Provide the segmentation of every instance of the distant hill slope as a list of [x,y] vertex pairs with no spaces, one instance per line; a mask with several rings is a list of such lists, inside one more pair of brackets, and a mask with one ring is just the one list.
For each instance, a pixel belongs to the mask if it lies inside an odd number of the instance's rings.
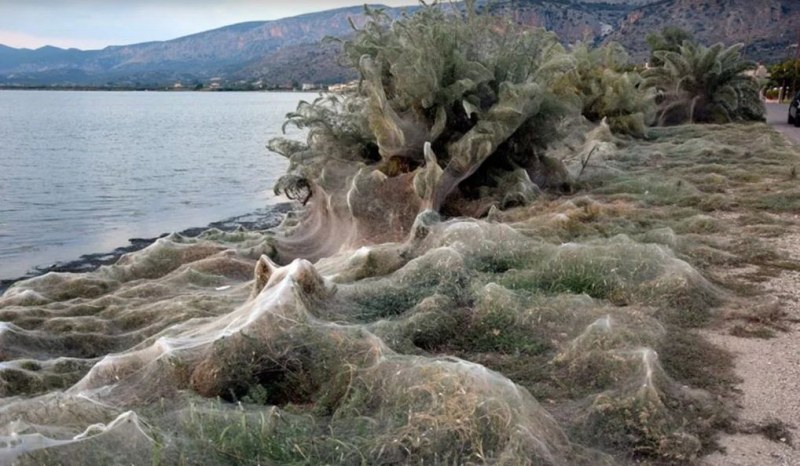
[[[353,32],[348,17],[358,26],[364,23],[363,7],[351,7],[314,13],[280,20],[241,23],[168,41],[109,47],[102,50],[86,51],[45,47],[36,50],[16,49],[0,45],[0,85],[65,85],[110,86],[166,85],[179,80],[185,83],[206,83],[214,76],[228,82],[247,81],[275,85],[305,82],[327,84],[355,79],[355,72],[337,65],[337,50],[333,45],[320,46],[319,41],[326,36],[345,37]],[[647,58],[646,35],[667,25],[677,25],[692,32],[703,42],[745,42],[747,55],[762,61],[777,61],[787,56],[787,46],[797,41],[795,35],[800,27],[800,0],[496,0],[483,7],[493,14],[506,15],[523,24],[548,28],[557,33],[566,44],[581,40],[592,42],[619,41],[641,62]],[[400,9],[385,8],[390,17],[398,17],[404,11],[414,11],[413,7]]]
[[617,3],[559,0],[506,0],[508,1],[490,3],[488,9],[493,14],[509,16],[517,22],[533,27],[543,27],[558,34],[562,41],[566,43],[573,43],[577,41],[585,41],[594,42],[612,32],[617,25],[624,19],[633,8],[629,3]]
[[678,26],[693,33],[697,39],[706,44],[721,42],[728,44],[743,42],[746,46],[745,53],[753,59],[766,62],[781,61],[794,52],[786,47],[797,43],[797,34],[800,29],[800,0],[665,0],[631,11],[606,39],[621,42],[633,56],[643,60],[649,53],[645,39],[647,34],[668,25]]
[[[251,62],[261,61],[279,51],[293,47],[317,43],[326,36],[342,37],[353,32],[348,17],[358,26],[366,22],[363,6],[331,10],[279,20],[241,23],[168,41],[109,47],[101,50],[83,51],[73,49],[67,50],[51,47],[34,50],[16,49],[0,46],[0,84],[54,84],[96,85],[111,82],[126,84],[137,82],[164,82],[177,79],[207,80],[212,77],[238,75],[251,66]],[[386,9],[391,16],[397,16],[408,9]]]

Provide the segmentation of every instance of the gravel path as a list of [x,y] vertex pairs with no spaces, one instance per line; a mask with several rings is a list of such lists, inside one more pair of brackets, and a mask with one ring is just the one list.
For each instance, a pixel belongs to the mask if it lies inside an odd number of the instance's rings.
[[[739,338],[726,333],[710,331],[705,334],[709,340],[734,354],[737,374],[743,381],[737,388],[741,391],[740,402],[740,423],[760,423],[777,420],[789,425],[795,446],[788,445],[790,439],[786,438],[784,443],[768,440],[760,434],[740,434],[724,436],[721,442],[727,453],[716,453],[705,458],[703,464],[710,466],[766,466],[771,465],[800,466],[800,398],[800,271],[786,271],[782,275],[763,284],[768,293],[784,303],[790,325],[788,330],[771,339]],[[788,258],[800,262],[800,233],[774,240],[775,244]],[[800,221],[794,217],[794,223],[800,231]]]
[[[734,354],[737,374],[743,382],[737,388],[742,392],[739,401],[741,423],[760,423],[776,420],[788,425],[794,441],[794,446],[788,444],[789,439],[782,443],[769,440],[759,434],[740,434],[724,436],[720,442],[727,452],[714,454],[704,458],[703,464],[709,466],[800,466],[800,272],[787,271],[761,286],[784,304],[790,324],[787,331],[767,340],[732,336],[723,330],[706,332],[707,339]],[[767,103],[767,122],[791,140],[800,143],[800,129],[787,124],[788,105]],[[773,240],[774,244],[789,259],[800,263],[800,216],[786,218],[794,223],[796,233]]]

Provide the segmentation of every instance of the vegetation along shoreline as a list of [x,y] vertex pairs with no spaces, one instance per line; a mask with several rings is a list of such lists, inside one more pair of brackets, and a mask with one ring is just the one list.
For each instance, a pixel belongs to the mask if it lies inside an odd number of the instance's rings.
[[709,44],[672,28],[652,33],[647,67],[635,66],[624,47],[614,42],[563,44],[555,33],[521,24],[510,15],[482,15],[474,0],[461,5],[432,3],[399,18],[365,6],[365,19],[341,45],[341,61],[360,77],[357,87],[299,102],[284,124],[306,131],[306,141],[272,138],[267,147],[290,162],[273,191],[293,201],[280,225],[271,229],[213,229],[197,235],[169,235],[90,273],[50,273],[12,284],[0,298],[0,398],[12,400],[0,409],[0,458],[21,464],[108,463],[120,458],[135,464],[466,464],[539,465],[728,464],[738,435],[775,445],[789,465],[793,460],[795,404],[785,395],[774,419],[748,398],[752,381],[731,338],[758,343],[796,334],[800,257],[794,244],[800,209],[799,148],[765,123],[764,82],[739,45]]

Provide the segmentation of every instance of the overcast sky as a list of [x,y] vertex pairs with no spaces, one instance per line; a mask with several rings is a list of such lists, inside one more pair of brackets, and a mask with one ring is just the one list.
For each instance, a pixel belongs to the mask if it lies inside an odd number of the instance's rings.
[[[65,48],[96,49],[111,45],[121,45],[156,40],[166,40],[231,24],[247,21],[277,19],[310,12],[363,4],[362,0],[137,0],[0,0],[0,44],[16,47],[37,48],[48,44]],[[371,2],[394,6],[418,4],[417,0],[386,0]]]

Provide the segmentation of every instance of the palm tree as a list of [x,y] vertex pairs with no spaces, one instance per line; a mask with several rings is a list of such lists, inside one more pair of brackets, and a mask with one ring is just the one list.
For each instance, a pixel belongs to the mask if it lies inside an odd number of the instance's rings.
[[740,52],[743,45],[739,44],[726,48],[722,43],[707,47],[687,41],[676,51],[658,51],[654,53],[663,61],[663,65],[644,71],[645,85],[657,89],[659,93],[658,125],[689,123],[724,123],[739,120],[764,120],[765,107],[759,97],[759,86],[755,78],[745,73],[756,68],[756,63],[743,59]]
[[659,66],[663,65],[663,61],[656,56],[655,52],[660,51],[669,51],[678,52],[682,44],[686,41],[695,42],[692,34],[678,27],[672,26],[666,26],[661,31],[652,33],[647,35],[646,41],[651,50],[649,61],[650,66]]

